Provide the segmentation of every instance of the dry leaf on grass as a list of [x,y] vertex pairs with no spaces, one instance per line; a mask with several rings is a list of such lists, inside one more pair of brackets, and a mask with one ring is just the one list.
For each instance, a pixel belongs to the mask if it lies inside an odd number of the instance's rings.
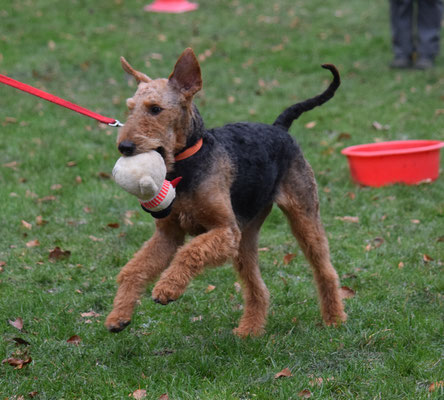
[[23,329],[23,325],[24,325],[23,321],[21,317],[17,317],[13,322],[12,320],[8,320],[9,324],[17,329],[21,331]]
[[317,122],[315,121],[311,121],[305,124],[305,128],[310,129],[314,128],[316,126]]
[[132,397],[135,399],[139,400],[144,399],[146,398],[147,394],[145,389],[138,389],[132,393]]
[[285,255],[283,259],[283,263],[286,265],[287,265],[298,255],[293,253],[289,253]]
[[346,299],[355,297],[355,293],[356,294],[354,290],[346,286],[342,286],[340,289],[340,295],[342,299]]
[[346,216],[340,217],[339,216],[335,217],[336,220],[340,220],[345,222],[358,223],[359,223],[359,217],[355,216]]
[[207,293],[208,293],[216,289],[216,286],[209,284],[205,291]]
[[29,346],[30,344],[29,342],[21,338],[17,337],[16,337],[12,339],[16,344],[16,345],[20,345]]
[[80,344],[81,340],[81,339],[78,335],[75,335],[71,336],[68,340],[67,338],[67,343],[73,344],[77,346]]
[[116,222],[117,223],[111,223],[107,224],[108,227],[114,229],[116,229],[120,227],[120,224]]
[[40,242],[36,239],[33,240],[26,243],[26,246],[29,248],[40,246]]
[[167,393],[163,394],[159,397],[159,399],[157,400],[169,400],[169,397]]
[[274,377],[276,379],[283,377],[290,377],[292,376],[291,372],[289,368],[284,368],[283,370],[275,374]]
[[27,357],[24,359],[21,359],[12,357],[2,360],[2,364],[8,363],[9,365],[15,367],[15,369],[22,369],[23,367],[24,366],[32,362],[32,358],[31,357]]
[[313,395],[312,394],[309,389],[305,389],[303,390],[298,393],[298,397],[303,398],[309,398]]
[[423,254],[423,260],[426,264],[427,263],[431,261],[434,261],[434,259],[430,256],[426,254]]
[[101,316],[101,314],[95,312],[95,311],[91,311],[89,312],[81,313],[80,315],[85,318],[94,317],[96,318]]
[[50,250],[49,255],[49,259],[52,260],[58,260],[70,257],[71,253],[69,250],[64,251],[59,248],[61,247],[56,246],[54,249]]
[[24,220],[21,220],[21,223],[23,227],[29,230],[33,229],[32,228],[32,224],[31,224]]
[[429,392],[433,392],[438,389],[443,388],[444,388],[444,381],[437,381],[430,384],[430,385],[428,389]]
[[48,223],[49,222],[45,220],[44,221],[42,216],[37,216],[36,219],[36,223],[38,226],[42,226]]

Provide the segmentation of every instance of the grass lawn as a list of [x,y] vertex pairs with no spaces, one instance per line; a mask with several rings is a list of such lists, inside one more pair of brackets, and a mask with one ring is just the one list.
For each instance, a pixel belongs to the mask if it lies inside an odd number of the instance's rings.
[[[444,397],[444,274],[444,176],[430,185],[360,188],[351,182],[345,157],[339,151],[346,146],[383,140],[416,139],[444,139],[444,55],[431,72],[389,70],[391,55],[387,1],[257,0],[199,0],[200,10],[182,15],[149,14],[142,10],[149,0],[65,0],[0,0],[0,72],[125,122],[125,99],[133,94],[136,85],[122,72],[118,56],[123,55],[136,67],[152,77],[167,77],[183,48],[192,46],[200,58],[205,89],[195,99],[208,128],[239,120],[271,122],[285,107],[321,92],[329,82],[330,74],[319,66],[327,61],[338,66],[343,83],[333,100],[296,120],[291,130],[317,175],[323,220],[330,242],[332,258],[344,285],[356,291],[355,297],[345,300],[349,321],[337,329],[323,327],[310,270],[278,209],[273,210],[262,231],[260,262],[265,281],[272,295],[266,335],[260,338],[241,340],[231,334],[241,314],[242,297],[235,284],[237,278],[229,265],[209,270],[192,282],[182,299],[163,308],[150,299],[150,285],[128,329],[119,334],[109,334],[102,324],[112,305],[118,271],[154,230],[154,220],[139,208],[137,201],[108,179],[118,155],[115,145],[116,130],[8,87],[0,85],[0,359],[15,358],[31,362],[18,369],[6,363],[0,364],[0,399],[123,399],[130,398],[165,399],[334,399],[424,399]],[[275,375],[287,367],[293,376],[275,379]],[[9,323],[19,318],[24,322],[21,331]],[[57,246],[65,253],[50,258]],[[283,262],[287,253],[296,255],[289,263]],[[77,344],[67,340],[77,334]]]

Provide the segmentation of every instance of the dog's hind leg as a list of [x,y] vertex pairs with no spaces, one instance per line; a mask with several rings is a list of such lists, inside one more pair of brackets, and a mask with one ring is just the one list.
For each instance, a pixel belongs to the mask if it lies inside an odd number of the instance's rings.
[[258,240],[260,227],[271,210],[271,206],[266,208],[263,212],[246,226],[242,231],[238,255],[234,260],[234,265],[243,284],[244,307],[244,312],[242,316],[238,327],[233,330],[234,334],[241,337],[245,337],[249,335],[256,336],[263,334],[269,302],[269,293],[261,277],[258,262]]
[[184,242],[184,233],[173,224],[169,224],[163,220],[158,220],[157,224],[157,228],[152,238],[143,245],[142,247],[134,256],[123,268],[119,274],[117,280],[119,284],[118,290],[114,300],[114,304],[112,312],[107,317],[105,324],[109,331],[114,332],[118,332],[122,330],[130,323],[132,314],[136,303],[140,296],[143,294],[148,283],[154,280],[163,270],[167,268],[173,257],[177,249]]
[[294,164],[281,183],[275,200],[288,219],[292,232],[297,239],[305,255],[312,267],[319,294],[322,317],[327,325],[335,325],[339,324],[347,319],[340,294],[338,275],[331,263],[328,242],[319,214],[319,205],[315,180],[310,166],[299,159],[297,169]]

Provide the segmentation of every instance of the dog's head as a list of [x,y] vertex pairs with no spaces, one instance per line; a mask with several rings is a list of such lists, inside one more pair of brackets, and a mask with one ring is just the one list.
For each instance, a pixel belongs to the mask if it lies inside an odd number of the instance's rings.
[[192,49],[188,48],[182,54],[177,61],[173,71],[168,79],[151,79],[143,73],[133,69],[125,59],[121,57],[122,68],[137,80],[139,86],[133,97],[126,100],[129,113],[128,119],[118,133],[117,144],[119,151],[126,156],[134,155],[156,149],[163,157],[168,169],[174,164],[174,155],[185,148],[192,117],[192,101],[194,96],[202,87],[201,71],[198,61]]

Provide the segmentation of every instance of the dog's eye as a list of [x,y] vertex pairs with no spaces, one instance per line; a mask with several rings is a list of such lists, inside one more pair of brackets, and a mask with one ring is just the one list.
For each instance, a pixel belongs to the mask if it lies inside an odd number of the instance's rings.
[[157,105],[152,105],[154,106],[150,106],[149,109],[148,108],[150,114],[155,115],[159,115],[162,110],[162,108],[161,107]]

